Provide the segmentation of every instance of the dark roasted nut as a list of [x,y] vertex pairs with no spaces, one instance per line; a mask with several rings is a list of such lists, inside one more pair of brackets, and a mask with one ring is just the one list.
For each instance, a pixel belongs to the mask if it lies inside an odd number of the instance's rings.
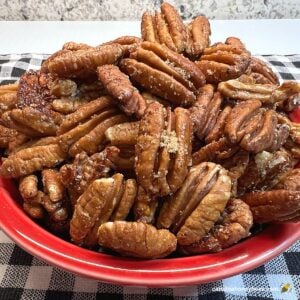
[[203,163],[191,168],[187,177],[180,189],[175,195],[170,197],[163,205],[159,215],[157,224],[159,228],[170,228],[173,232],[177,233],[177,237],[179,245],[189,245],[198,241],[207,234],[217,221],[224,209],[231,194],[231,181],[226,170],[219,165],[212,163]]
[[276,185],[279,180],[281,175],[292,168],[293,168],[293,160],[290,154],[284,150],[277,150],[276,152],[272,153],[265,151],[260,152],[250,159],[250,161],[244,173],[238,180],[238,194],[242,195],[246,192],[257,190],[265,190],[272,189],[274,185]]
[[298,123],[293,122],[288,118],[280,114],[277,114],[278,121],[280,124],[288,126],[290,128],[289,135],[293,142],[299,145],[300,145],[300,124]]
[[226,119],[226,125],[224,129],[225,135],[232,144],[238,143],[245,150],[256,153],[266,150],[275,151],[283,145],[288,137],[289,133],[289,127],[285,125],[278,125],[278,120],[277,115],[274,110],[268,110],[260,109],[261,102],[257,100],[248,100],[237,104],[230,112]]
[[214,87],[210,83],[199,89],[199,94],[197,97],[196,101],[193,105],[189,110],[191,114],[191,119],[193,123],[193,127],[194,131],[199,139],[201,140],[206,137],[206,135],[210,133],[215,124],[219,114],[222,101],[222,98],[219,92],[214,93]]
[[63,78],[85,78],[91,76],[96,75],[96,71],[97,67],[106,64],[116,64],[121,58],[124,52],[121,46],[117,44],[110,45],[106,45],[95,48],[85,50],[69,51],[66,52],[53,58],[47,62],[47,68],[49,72]]
[[182,246],[179,251],[186,255],[197,254],[209,252],[219,252],[226,248],[231,246],[250,235],[250,229],[253,224],[253,218],[252,213],[248,205],[239,199],[230,199],[228,202],[224,212],[222,213],[221,220],[217,222],[210,232],[199,241],[193,244],[186,246]]
[[186,51],[190,58],[197,58],[203,53],[204,49],[208,47],[210,42],[210,39],[209,39],[211,32],[209,20],[204,16],[198,16],[191,22],[187,25],[187,34],[188,38],[187,43],[187,47]]
[[123,59],[121,62],[121,69],[130,76],[132,80],[140,85],[154,94],[178,105],[191,105],[195,100],[195,93],[199,87],[203,86],[205,82],[204,76],[197,66],[186,58],[174,52],[163,45],[149,42],[144,42],[131,55],[131,59]]
[[272,188],[274,189],[283,189],[293,191],[300,191],[300,170],[299,168],[295,168],[290,170],[285,173],[279,178],[279,182]]
[[191,142],[192,128],[188,110],[181,108],[176,108],[174,112],[169,109],[165,112],[162,105],[157,102],[153,102],[147,108],[145,114],[140,122],[139,133],[136,146],[136,161],[135,170],[139,184],[149,193],[153,194],[166,195],[177,190],[184,180],[188,172],[188,166],[190,162],[191,148]]
[[76,155],[74,160],[72,164],[66,164],[60,168],[60,172],[62,179],[63,184],[67,187],[71,201],[74,205],[79,196],[86,190],[90,183],[97,179],[108,176],[108,174],[113,166],[114,166],[109,157],[113,156],[115,152],[119,153],[119,150],[115,147],[106,147],[105,150],[99,153],[96,153],[89,157],[86,153],[82,152],[82,153]]
[[133,209],[135,221],[142,222],[150,224],[153,224],[154,222],[155,213],[158,206],[158,197],[146,193],[144,189],[140,186],[139,185],[137,195]]
[[229,40],[226,44],[218,43],[210,47],[205,49],[197,64],[205,76],[207,82],[212,83],[216,83],[239,77],[246,71],[250,62],[250,54],[245,48],[237,47],[237,42],[233,43]]
[[10,155],[3,163],[0,168],[0,175],[7,178],[15,178],[27,175],[37,171],[41,170],[46,167],[51,168],[59,164],[65,160],[66,155],[57,144],[50,144],[52,145],[41,146],[37,146],[29,148],[23,149],[14,154]]
[[98,67],[97,71],[99,79],[110,95],[113,96],[116,101],[124,112],[128,115],[134,115],[139,118],[143,115],[146,107],[146,103],[144,99],[136,88],[132,85],[130,81],[126,75],[120,71],[118,67],[113,65],[103,65],[105,66]]
[[[119,149],[119,151],[109,151],[107,157],[113,164],[114,165],[114,169],[118,171],[134,171],[135,159],[134,152],[134,148],[130,149],[131,148],[127,149],[122,148],[124,149]],[[109,147],[105,148],[108,149],[114,148],[118,149],[119,148],[109,146],[111,147]]]
[[253,192],[245,194],[242,198],[250,207],[253,214],[254,222],[258,223],[279,222],[291,222],[295,220],[298,221],[300,216],[300,191],[285,190],[281,189],[277,190],[258,192]]
[[[77,244],[89,247],[94,247],[97,243],[98,236],[97,232],[100,225],[108,221],[111,217],[116,218],[116,215],[120,214],[119,218],[125,218],[129,211],[128,202],[132,205],[135,198],[136,188],[135,186],[128,191],[128,185],[125,181],[122,174],[117,173],[113,177],[97,179],[90,184],[87,189],[76,202],[74,213],[70,225],[70,234],[73,242]],[[113,214],[115,210],[117,214]],[[130,182],[131,185],[135,183]]]
[[123,255],[134,257],[149,259],[160,258],[167,256],[176,250],[177,241],[175,236],[167,230],[162,229],[158,231],[154,226],[140,222],[134,222],[116,221],[102,224],[99,228],[98,232],[99,240],[99,244],[104,247],[115,251]]
[[249,76],[253,78],[257,84],[272,84],[279,85],[279,81],[278,77],[271,68],[271,67],[266,64],[265,62],[260,59],[251,56],[251,60],[249,66]]

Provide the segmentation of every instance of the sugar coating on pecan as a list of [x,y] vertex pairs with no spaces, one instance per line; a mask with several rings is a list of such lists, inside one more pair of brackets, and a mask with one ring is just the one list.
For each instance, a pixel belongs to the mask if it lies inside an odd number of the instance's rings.
[[[74,243],[90,247],[97,245],[98,229],[101,224],[107,222],[111,217],[116,218],[116,215],[120,214],[119,218],[126,218],[128,211],[129,213],[128,205],[133,203],[132,198],[135,199],[136,188],[128,192],[128,186],[124,182],[124,176],[118,173],[109,178],[105,178],[97,179],[90,184],[86,190],[77,201],[75,207],[73,216],[70,225],[70,234]],[[118,212],[114,213],[116,209]]]
[[250,53],[244,48],[238,47],[236,43],[232,44],[229,40],[226,44],[218,43],[212,46],[205,49],[199,61],[196,62],[201,71],[204,73],[207,82],[212,83],[217,83],[239,77],[246,71],[250,62]]
[[195,100],[195,93],[198,88],[202,86],[205,82],[204,76],[195,63],[192,62],[181,55],[174,52],[163,45],[149,42],[144,42],[131,54],[130,59],[123,59],[121,62],[121,68],[132,80],[140,85],[154,94],[178,105],[191,105]]
[[188,172],[188,166],[190,162],[191,148],[191,142],[192,128],[188,110],[181,108],[176,108],[174,112],[169,109],[165,110],[161,104],[154,102],[147,107],[145,114],[140,122],[138,138],[135,148],[136,154],[136,161],[135,170],[139,184],[148,192],[152,194],[166,195],[177,190],[183,181]]
[[176,250],[177,241],[175,236],[169,231],[164,229],[158,230],[154,226],[140,222],[134,222],[117,221],[113,222],[108,222],[101,225],[98,230],[99,244],[104,247],[115,251],[122,255],[148,259],[161,258],[167,256]]
[[180,247],[180,252],[186,255],[205,253],[210,253],[219,252],[239,242],[240,240],[250,236],[250,230],[253,224],[253,218],[252,213],[249,207],[246,203],[239,199],[230,199],[221,217],[221,221],[218,221],[208,234],[201,239],[197,242],[190,245]]
[[136,88],[132,84],[129,79],[128,76],[121,72],[117,66],[111,65],[105,65],[97,68],[98,77],[101,82],[108,92],[117,102],[120,106],[123,111],[128,115],[134,115],[139,118],[143,115],[146,107],[146,103],[145,100]]
[[47,68],[51,74],[54,74],[62,78],[86,78],[90,76],[95,76],[97,67],[107,64],[116,64],[121,58],[124,52],[121,46],[117,44],[112,44],[110,45],[106,45],[95,48],[87,49],[83,50],[69,51],[63,53],[49,60],[47,64]]
[[0,92],[0,116],[6,111],[10,110],[14,108],[16,108],[16,106],[18,102],[17,96],[17,92],[16,91],[12,91],[12,92],[3,93],[2,95]]

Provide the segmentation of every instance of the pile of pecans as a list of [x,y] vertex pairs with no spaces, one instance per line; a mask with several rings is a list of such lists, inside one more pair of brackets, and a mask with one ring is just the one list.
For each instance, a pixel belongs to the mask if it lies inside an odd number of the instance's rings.
[[188,255],[220,251],[249,236],[253,224],[300,221],[300,169],[293,169],[300,157],[300,126],[289,119],[288,114],[299,106],[300,83],[290,81],[280,84],[277,76],[267,64],[252,56],[238,38],[230,37],[223,43],[210,44],[210,23],[203,15],[198,17],[188,24],[183,23],[177,11],[169,3],[162,3],[160,12],[154,14],[144,13],[141,25],[142,37],[125,36],[95,47],[73,42],[67,43],[44,62],[40,70],[26,72],[16,84],[0,86],[0,146],[3,150],[0,176],[17,180],[25,212],[55,233],[67,235],[72,242],[80,246],[95,249],[100,246],[127,256],[153,259],[167,256],[176,251],[182,255]]

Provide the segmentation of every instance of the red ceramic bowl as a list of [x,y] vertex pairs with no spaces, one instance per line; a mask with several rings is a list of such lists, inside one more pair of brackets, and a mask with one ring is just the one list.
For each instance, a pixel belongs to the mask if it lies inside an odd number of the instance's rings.
[[300,224],[278,224],[270,226],[260,233],[220,253],[180,258],[172,258],[152,260],[140,260],[118,257],[91,251],[78,247],[51,234],[38,225],[25,214],[18,202],[19,197],[16,187],[11,181],[0,179],[0,227],[22,248],[33,255],[55,266],[74,273],[101,281],[125,285],[145,286],[149,287],[178,286],[189,285],[209,282],[221,279],[250,270],[264,263],[282,252],[300,238]]

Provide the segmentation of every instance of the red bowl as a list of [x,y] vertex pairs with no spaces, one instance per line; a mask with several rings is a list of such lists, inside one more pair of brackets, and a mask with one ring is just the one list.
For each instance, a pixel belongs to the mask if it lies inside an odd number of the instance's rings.
[[106,282],[117,284],[153,287],[176,286],[190,285],[211,282],[253,269],[281,253],[300,238],[300,223],[292,224],[276,224],[268,227],[260,233],[220,253],[178,258],[172,258],[152,260],[137,260],[113,256],[84,249],[63,240],[46,231],[29,218],[15,199],[19,198],[18,192],[12,181],[0,179],[0,228],[21,247],[31,254],[53,265],[76,274]]

